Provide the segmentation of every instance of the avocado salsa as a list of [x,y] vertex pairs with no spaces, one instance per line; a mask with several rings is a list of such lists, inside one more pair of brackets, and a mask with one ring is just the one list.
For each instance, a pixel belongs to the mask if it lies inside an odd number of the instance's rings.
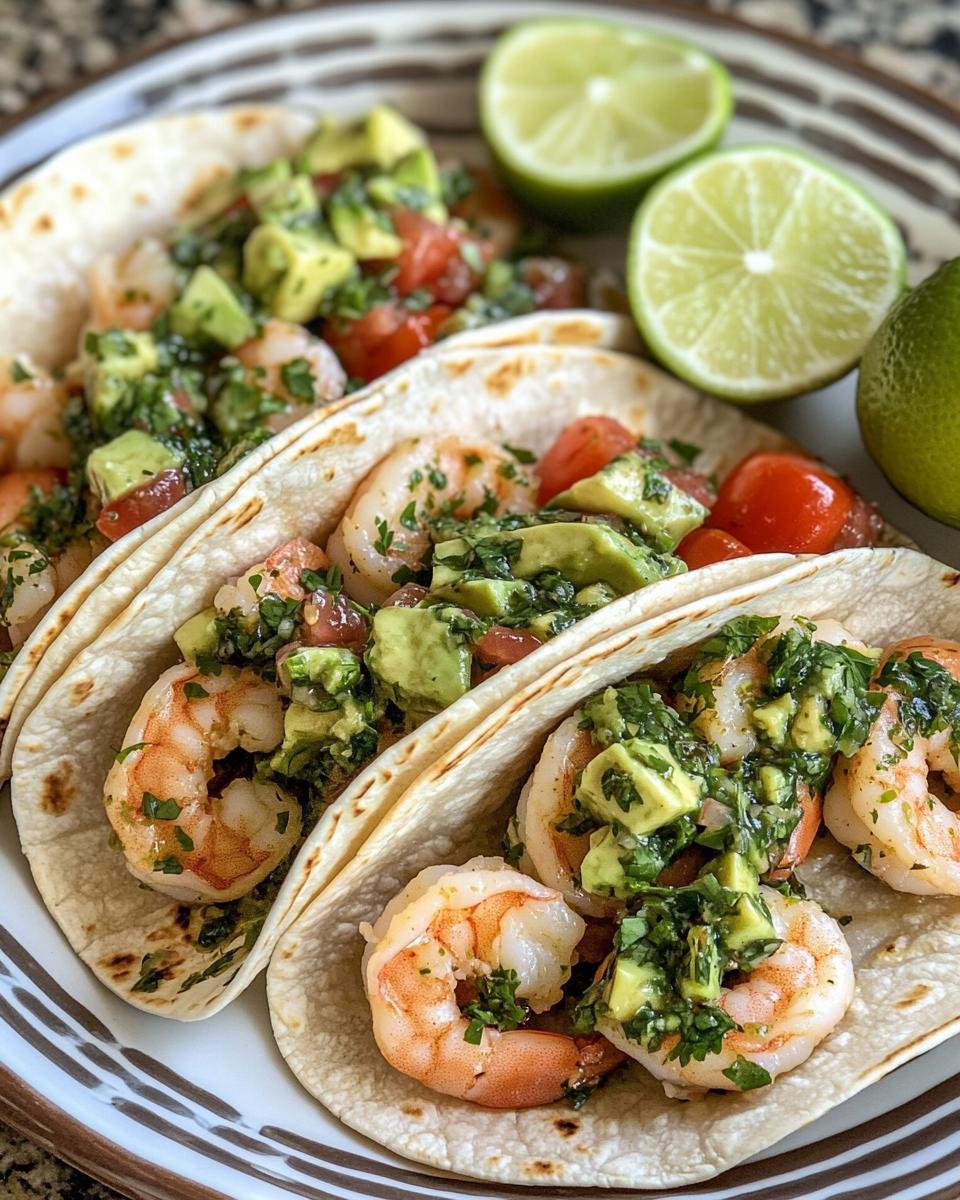
[[[329,563],[322,550],[301,538],[286,544],[243,578],[258,598],[253,611],[230,601],[236,589],[224,588],[215,604],[180,626],[174,637],[186,663],[197,669],[184,695],[206,697],[205,679],[218,676],[225,665],[249,668],[278,687],[284,707],[282,743],[269,753],[232,752],[219,762],[210,789],[222,790],[233,778],[248,777],[274,785],[301,807],[301,841],[270,875],[239,900],[183,906],[197,945],[213,954],[209,967],[185,980],[180,990],[236,967],[251,947],[297,851],[323,812],[367,763],[406,733],[449,706],[490,675],[617,598],[687,569],[672,551],[688,530],[702,523],[708,509],[665,477],[672,465],[647,447],[621,456],[535,513],[496,513],[495,504],[485,502],[466,519],[453,518],[449,502],[415,514],[428,527],[432,545],[415,571],[403,565],[393,576],[397,589],[382,606],[360,604],[347,597],[338,565],[300,569],[293,587],[267,564],[283,561]],[[174,832],[160,820],[154,868],[158,881],[185,868],[166,852]],[[163,965],[147,955],[134,990],[155,990],[164,977]],[[523,449],[509,448],[518,469],[534,457]],[[380,545],[403,533],[380,524]],[[117,761],[139,747],[122,748]]]
[[[57,377],[68,450],[21,473],[23,508],[7,528],[0,565],[0,623],[12,628],[16,646],[38,618],[37,575],[51,574],[57,591],[56,566],[68,548],[84,542],[95,553],[221,474],[291,421],[367,382],[451,333],[538,309],[572,307],[583,302],[584,274],[580,267],[537,251],[543,240],[524,232],[516,209],[488,174],[437,161],[422,132],[388,106],[378,106],[356,124],[324,119],[295,156],[220,179],[194,200],[164,243],[149,239],[91,271],[92,316],[76,361]],[[52,382],[26,358],[9,360],[10,384],[35,390]]]

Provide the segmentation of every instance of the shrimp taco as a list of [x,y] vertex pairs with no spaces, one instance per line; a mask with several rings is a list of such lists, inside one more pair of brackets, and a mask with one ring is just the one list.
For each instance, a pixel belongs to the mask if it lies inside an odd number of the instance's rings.
[[[790,471],[800,458],[777,433],[632,358],[596,349],[532,347],[512,350],[473,348],[422,356],[378,390],[323,420],[274,457],[177,550],[124,613],[46,693],[23,728],[14,762],[13,807],[35,878],[51,910],[85,960],[124,998],[151,1011],[184,1018],[207,1016],[239,992],[264,964],[278,933],[350,857],[417,774],[520,686],[621,625],[743,578],[757,578],[785,564],[782,556],[752,555],[690,572],[677,552],[708,516],[714,477],[732,480],[740,463],[779,453]],[[839,517],[833,537],[876,528]]]
[[[603,341],[623,338],[629,328],[581,312],[573,319],[538,317],[544,309],[573,309],[584,303],[586,272],[564,259],[513,253],[522,228],[517,211],[488,175],[435,158],[422,132],[386,106],[349,125],[279,108],[250,108],[163,118],[113,131],[58,156],[0,196],[0,667],[9,668],[0,686],[0,724],[10,720],[13,702],[43,657],[34,697],[119,612],[183,536],[293,435],[291,424],[398,365],[440,337],[511,339],[481,328],[511,315],[531,314],[515,333],[522,340]],[[85,600],[146,537],[162,533],[149,552],[84,610],[55,649],[52,644]],[[0,766],[5,768],[16,729],[28,707],[26,696],[15,717]],[[207,484],[203,507],[189,509]]]
[[268,993],[279,1046],[298,1079],[342,1121],[394,1151],[429,1165],[500,1182],[673,1189],[714,1175],[777,1141],[960,1029],[960,999],[955,984],[960,941],[960,821],[955,811],[960,787],[960,618],[954,594],[957,573],[911,550],[851,550],[804,563],[619,629],[520,689],[420,776],[350,863],[279,940],[268,974]]

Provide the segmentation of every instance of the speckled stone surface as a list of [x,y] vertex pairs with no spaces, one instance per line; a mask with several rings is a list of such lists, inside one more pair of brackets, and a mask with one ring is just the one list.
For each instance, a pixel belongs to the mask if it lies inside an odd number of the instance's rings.
[[[110,67],[122,54],[170,39],[208,31],[250,13],[285,6],[275,0],[0,0],[0,115],[11,114],[49,90],[64,86],[82,73]],[[960,102],[960,2],[956,0],[709,0],[713,8],[734,13],[758,25],[803,36],[856,53],[875,66],[918,85],[929,87]],[[68,1167],[0,1123],[0,1195],[17,1200],[111,1200],[118,1194]]]

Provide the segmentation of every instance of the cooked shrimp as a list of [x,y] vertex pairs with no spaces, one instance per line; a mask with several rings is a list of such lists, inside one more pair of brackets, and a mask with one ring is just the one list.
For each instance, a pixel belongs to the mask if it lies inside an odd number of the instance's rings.
[[[717,747],[723,765],[740,760],[758,749],[757,731],[752,718],[751,701],[757,698],[766,678],[766,668],[760,660],[759,651],[764,642],[776,638],[798,624],[793,620],[785,618],[768,634],[759,640],[742,656],[708,662],[700,669],[699,678],[711,684],[715,703],[701,709],[693,719],[692,726],[703,737]],[[835,620],[821,620],[812,632],[805,622],[801,629],[813,639],[865,652],[868,648]],[[693,703],[680,694],[677,699],[682,710],[693,711]]]
[[91,309],[90,325],[94,330],[103,331],[113,327],[130,330],[146,330],[173,302],[176,292],[175,266],[161,242],[148,238],[137,243],[120,256],[107,255],[97,259],[87,272]]
[[20,645],[38,625],[54,601],[74,583],[106,544],[101,535],[94,533],[88,538],[73,540],[53,557],[29,539],[11,539],[11,544],[0,549],[0,625],[7,626],[12,647]]
[[[326,343],[312,335],[302,326],[271,318],[265,323],[262,335],[248,340],[235,351],[236,358],[247,368],[260,368],[264,374],[258,374],[257,384],[289,405],[286,411],[271,414],[264,423],[266,428],[275,434],[312,410],[343,396],[347,377],[335,354]],[[312,397],[292,393],[283,376],[283,367],[307,363]],[[300,371],[297,376],[305,379],[305,372]]]
[[[916,732],[909,751],[900,720],[898,696],[892,689],[886,689],[887,697],[862,748],[851,758],[838,760],[825,800],[824,818],[828,827],[838,840],[854,849],[858,861],[896,890],[922,894],[945,893],[960,896],[960,817],[930,790],[929,771],[940,772],[949,790],[960,793],[960,769],[951,752],[952,729],[948,728],[926,737]],[[952,677],[960,682],[960,645],[931,638],[913,638],[890,647],[886,654],[905,657],[916,650],[945,668]]]
[[61,416],[68,395],[65,383],[53,379],[23,355],[15,358],[0,356],[0,473],[29,468],[68,467],[71,455],[71,445],[63,427]]
[[393,576],[402,567],[418,569],[431,543],[428,519],[442,514],[465,520],[485,511],[494,513],[535,511],[538,480],[519,469],[514,458],[495,444],[480,440],[461,440],[451,435],[406,440],[384,459],[358,487],[340,524],[331,537],[327,549],[332,561],[340,565],[347,593],[362,604],[381,603],[398,588]]
[[363,963],[364,984],[371,1007],[375,1040],[391,1065],[432,1089],[493,1108],[522,1108],[560,1100],[566,1087],[593,1082],[622,1059],[600,1038],[574,1038],[560,1034],[522,1028],[504,1032],[486,1026],[477,1045],[465,1038],[470,1023],[457,1002],[457,983],[502,969],[515,971],[520,980],[515,994],[539,1014],[559,1001],[585,927],[557,892],[505,866],[501,858],[477,858],[460,867],[436,866],[421,872],[386,908],[375,924],[360,926],[368,944]]
[[279,691],[250,670],[223,666],[219,677],[202,676],[196,668],[182,663],[165,672],[147,692],[125,735],[124,747],[138,746],[112,767],[104,785],[105,808],[127,860],[128,870],[144,884],[184,902],[224,901],[244,896],[288,855],[299,837],[301,826],[300,804],[273,785],[247,778],[236,778],[212,796],[208,786],[217,773],[216,762],[238,747],[251,752],[271,751],[283,737],[283,715]]
[[300,581],[304,569],[323,571],[330,567],[330,560],[321,549],[304,538],[298,537],[283,544],[270,554],[265,561],[250,567],[232,583],[223,585],[216,595],[214,604],[223,614],[239,608],[246,617],[256,613],[261,598],[272,593],[284,599],[305,600],[309,594]]
[[574,777],[601,749],[593,744],[589,731],[579,729],[579,715],[574,715],[564,721],[548,740],[534,771],[521,793],[517,811],[519,840],[524,844],[524,854],[520,861],[521,868],[545,884],[556,889],[568,904],[579,912],[598,917],[613,915],[623,907],[620,902],[593,895],[582,888],[576,878],[581,864],[589,849],[589,833],[577,836],[557,830],[556,825],[572,812]]
[[685,1067],[667,1057],[677,1038],[668,1038],[655,1053],[626,1038],[620,1025],[608,1018],[598,1021],[598,1028],[616,1045],[638,1061],[663,1082],[669,1095],[677,1088],[736,1090],[736,1085],[721,1072],[733,1066],[739,1056],[765,1069],[772,1078],[801,1064],[840,1021],[854,996],[854,976],[850,949],[837,922],[812,901],[787,898],[771,888],[760,887],[782,946],[733,986],[723,990],[716,1004],[742,1027],[725,1034],[721,1054],[708,1054],[702,1062],[692,1058]]

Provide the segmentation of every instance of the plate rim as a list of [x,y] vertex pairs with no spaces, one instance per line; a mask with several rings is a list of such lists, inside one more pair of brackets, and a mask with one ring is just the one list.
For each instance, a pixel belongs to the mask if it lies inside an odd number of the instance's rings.
[[[183,1200],[231,1200],[230,1195],[210,1188],[168,1168],[157,1165],[94,1130],[70,1114],[0,1060],[0,1120],[61,1161],[134,1200],[157,1200],[158,1195]],[[960,101],[942,96],[931,89],[897,77],[843,49],[817,42],[811,37],[754,24],[732,12],[712,10],[701,0],[694,5],[680,0],[578,0],[585,7],[602,5],[737,31],[768,41],[873,84],[899,101],[911,104],[950,121],[960,123]],[[0,119],[0,145],[9,134],[70,98],[152,60],[239,30],[302,16],[364,6],[400,7],[408,0],[314,0],[301,6],[247,13],[213,29],[166,38],[151,45],[122,53],[113,63],[97,71],[85,72]],[[77,141],[68,144],[0,181],[3,190]],[[428,0],[441,13],[447,0]],[[149,110],[133,119],[151,119]],[[529,1193],[533,1198],[542,1193],[534,1186]],[[52,1131],[59,1137],[56,1144],[49,1138]]]

